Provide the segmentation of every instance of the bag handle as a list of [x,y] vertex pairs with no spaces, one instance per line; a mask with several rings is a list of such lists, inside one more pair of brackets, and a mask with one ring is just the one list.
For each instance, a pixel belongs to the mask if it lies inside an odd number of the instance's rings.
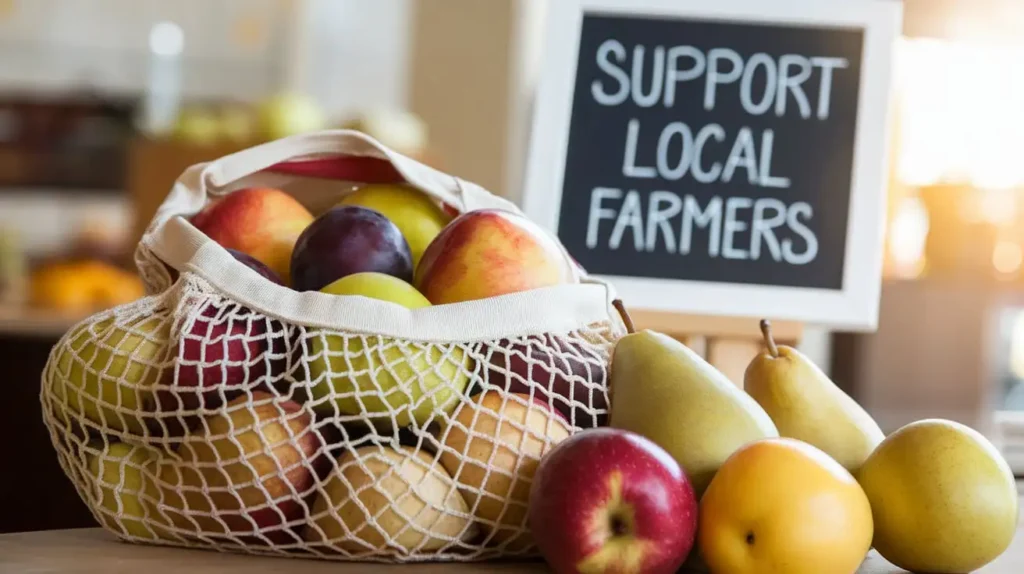
[[350,156],[375,158],[390,163],[402,178],[442,202],[452,206],[462,212],[488,208],[498,208],[522,213],[514,203],[490,193],[478,185],[444,173],[396,152],[364,133],[351,130],[326,130],[295,135],[265,143],[227,155],[206,164],[199,182],[200,192],[206,195],[221,195],[227,186],[244,177],[285,164],[307,161],[323,162],[339,156]]
[[[175,183],[168,197],[158,210],[141,242],[158,254],[157,230],[179,215],[190,215],[201,210],[209,198],[224,194],[230,185],[247,176],[277,167],[283,171],[304,175],[315,175],[312,169],[302,171],[303,162],[325,163],[342,161],[346,158],[374,158],[392,166],[393,170],[376,176],[387,179],[397,174],[407,182],[443,203],[463,212],[491,208],[502,209],[526,216],[515,203],[493,194],[476,184],[442,172],[391,150],[370,136],[358,131],[340,129],[304,133],[271,141],[227,155],[209,162],[197,164],[186,170]],[[573,267],[578,279],[584,283],[602,283],[582,269],[558,240],[561,253]]]

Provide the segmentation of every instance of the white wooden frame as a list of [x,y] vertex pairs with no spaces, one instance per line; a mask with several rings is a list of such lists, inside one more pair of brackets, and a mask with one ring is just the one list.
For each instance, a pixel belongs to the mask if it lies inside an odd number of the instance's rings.
[[799,321],[852,330],[874,330],[877,326],[884,243],[885,192],[887,183],[893,46],[902,28],[902,3],[895,0],[559,0],[550,4],[547,26],[544,69],[536,103],[522,204],[528,216],[552,231],[557,230],[583,13],[596,13],[758,23],[864,28],[861,87],[854,147],[854,160],[842,290],[834,290],[611,276],[603,276],[612,283],[628,305],[660,311],[709,315],[764,317]]

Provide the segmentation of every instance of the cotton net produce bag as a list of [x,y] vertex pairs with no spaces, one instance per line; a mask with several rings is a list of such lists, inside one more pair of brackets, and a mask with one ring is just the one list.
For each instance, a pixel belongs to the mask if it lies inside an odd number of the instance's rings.
[[525,518],[532,471],[543,454],[577,430],[604,424],[608,402],[608,363],[613,343],[626,331],[607,284],[587,277],[558,243],[576,282],[479,300],[411,309],[371,298],[296,291],[265,279],[195,228],[188,219],[217,198],[252,186],[281,188],[318,215],[364,183],[398,183],[416,188],[454,215],[480,209],[519,210],[480,187],[405,158],[361,133],[343,130],[314,133],[278,140],[187,169],[177,181],[137,248],[136,260],[147,287],[146,297],[88,318],[71,329],[54,348],[42,377],[42,409],[62,466],[99,522],[124,540],[244,552],[370,561],[476,560],[537,554]]

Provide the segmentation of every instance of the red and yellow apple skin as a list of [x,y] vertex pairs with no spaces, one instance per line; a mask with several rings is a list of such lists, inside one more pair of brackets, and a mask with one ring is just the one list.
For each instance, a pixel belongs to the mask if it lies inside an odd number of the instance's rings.
[[232,193],[211,204],[191,219],[193,225],[221,246],[238,251],[253,257],[271,269],[287,283],[293,250],[298,237],[314,219],[311,213],[298,201],[283,191],[273,188],[247,188]]
[[693,548],[696,532],[698,504],[692,485],[682,469],[667,452],[640,435],[619,429],[601,428],[581,432],[560,444],[543,459],[534,477],[530,497],[529,524],[541,552],[556,574],[670,574],[677,571]]
[[450,222],[428,246],[417,266],[415,276],[415,286],[435,305],[481,299],[578,281],[578,271],[552,236],[536,224],[525,217],[506,210],[488,209],[468,212]]

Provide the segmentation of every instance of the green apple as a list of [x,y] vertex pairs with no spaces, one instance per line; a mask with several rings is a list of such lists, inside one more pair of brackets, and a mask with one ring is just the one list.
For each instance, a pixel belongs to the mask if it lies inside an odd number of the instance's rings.
[[[319,414],[332,415],[336,409],[343,414],[369,416],[377,424],[389,424],[392,413],[398,426],[407,426],[414,420],[424,426],[439,412],[452,412],[468,383],[473,361],[461,347],[432,343],[397,342],[387,338],[372,336],[346,338],[335,335],[326,334],[311,339],[309,366],[313,407]],[[367,272],[346,276],[323,288],[322,292],[338,295],[360,295],[398,304],[410,309],[426,307],[431,304],[407,282],[386,274]]]
[[84,323],[73,330],[58,345],[52,389],[57,402],[69,414],[85,418],[107,430],[126,431],[140,435],[145,434],[144,413],[152,404],[154,396],[152,387],[159,381],[167,360],[170,319],[153,315],[144,315],[128,321],[118,321],[113,317],[94,323]]
[[367,185],[341,199],[340,205],[357,205],[378,211],[394,223],[398,228],[408,243],[415,267],[429,244],[450,221],[451,217],[442,211],[438,204],[422,192],[410,187],[395,185]]
[[105,445],[101,444],[97,445],[98,453],[88,453],[86,457],[88,471],[93,482],[91,490],[95,506],[101,509],[99,517],[106,527],[122,534],[138,538],[151,539],[157,538],[154,532],[147,526],[147,522],[151,524],[157,519],[154,515],[147,516],[147,512],[142,503],[142,496],[145,482],[143,469],[149,464],[157,460],[157,452],[145,446],[135,446],[120,442],[112,442]]

